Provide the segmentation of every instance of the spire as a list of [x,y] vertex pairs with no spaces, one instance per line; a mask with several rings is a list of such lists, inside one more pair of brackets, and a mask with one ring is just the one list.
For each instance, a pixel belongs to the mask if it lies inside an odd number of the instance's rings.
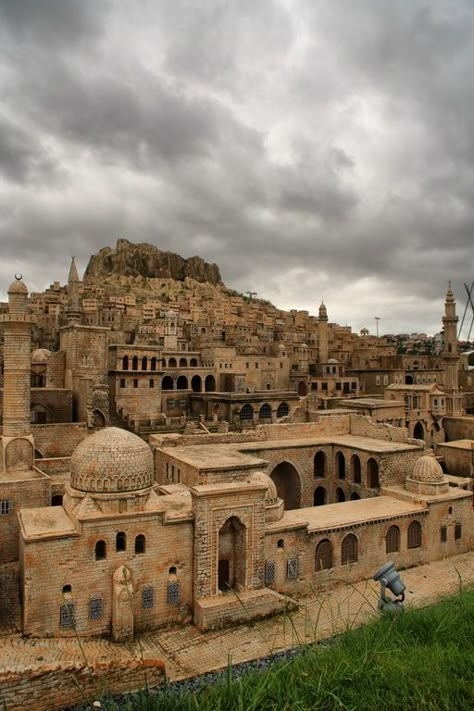
[[328,316],[326,307],[323,301],[322,301],[320,306],[319,309],[319,320],[322,321],[328,321]]
[[72,256],[71,263],[69,271],[68,280],[68,284],[70,284],[74,282],[78,283],[79,279],[76,265],[74,256]]
[[448,289],[446,295],[446,301],[447,303],[451,303],[454,302],[454,295],[451,286],[451,281],[449,281],[448,284]]
[[82,319],[79,292],[79,285],[80,283],[74,256],[73,255],[71,262],[68,278],[68,287],[67,291],[68,295],[68,302],[65,310],[66,320],[68,324],[80,324]]

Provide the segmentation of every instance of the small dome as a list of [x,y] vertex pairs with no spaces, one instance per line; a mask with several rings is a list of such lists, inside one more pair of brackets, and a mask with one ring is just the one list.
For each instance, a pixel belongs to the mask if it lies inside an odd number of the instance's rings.
[[278,351],[284,351],[286,347],[283,343],[280,343],[278,346]]
[[10,285],[8,289],[8,294],[15,294],[28,295],[28,290],[21,278],[19,279],[15,279]]
[[334,358],[330,358],[327,362],[330,364],[339,364],[339,361]]
[[152,451],[148,444],[136,435],[122,429],[111,427],[95,433],[84,440],[76,447],[71,458],[71,486],[78,490],[103,493],[133,491],[142,489],[152,485],[154,477],[154,471]]
[[319,319],[322,320],[327,321],[328,319],[327,309],[324,303],[321,303],[321,304],[319,308]]
[[304,342],[301,346],[302,349],[307,349],[308,347],[309,346],[305,343]]
[[440,463],[435,458],[433,453],[431,454],[426,454],[418,459],[414,467],[411,477],[414,480],[421,482],[443,482],[444,476]]
[[46,363],[51,355],[51,351],[41,348],[33,351],[32,356],[32,364],[41,364]]
[[252,474],[250,481],[252,483],[264,484],[268,487],[265,496],[265,501],[268,503],[273,503],[278,497],[276,486],[272,479],[266,474],[263,472],[259,471]]

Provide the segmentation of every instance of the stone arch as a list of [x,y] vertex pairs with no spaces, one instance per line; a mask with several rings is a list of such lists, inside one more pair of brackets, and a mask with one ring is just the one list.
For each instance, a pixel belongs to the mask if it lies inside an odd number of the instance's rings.
[[162,378],[161,385],[161,389],[164,390],[173,390],[174,388],[174,384],[173,379],[171,376],[167,375]]
[[407,548],[414,548],[421,547],[422,539],[422,528],[420,522],[415,520],[410,523],[407,532]]
[[410,385],[414,384],[413,383],[413,376],[409,374],[406,374],[405,377],[405,384]]
[[206,376],[205,381],[205,392],[214,392],[216,389],[216,382],[214,376],[210,374]]
[[202,386],[202,381],[200,376],[198,375],[194,375],[191,381],[191,388],[193,392],[201,392]]
[[132,369],[133,371],[137,371],[138,369],[138,358],[135,354],[132,359]]
[[400,530],[398,526],[392,524],[387,531],[385,539],[386,539],[386,552],[387,554],[400,551]]
[[101,410],[97,408],[98,409],[94,409],[93,413],[93,417],[94,427],[97,428],[102,428],[106,426],[106,420],[105,416]]
[[320,570],[329,569],[333,567],[333,556],[332,545],[331,541],[327,539],[322,539],[317,545],[315,551],[315,572],[319,572]]
[[228,518],[219,531],[218,549],[219,553],[218,562],[218,589],[222,591],[233,589],[239,590],[246,587],[246,570],[247,566],[246,555],[246,543],[247,531],[245,526],[238,517],[232,516]]
[[325,453],[321,450],[315,453],[314,462],[314,478],[323,478],[326,476],[327,468],[327,457]]
[[423,425],[421,422],[417,422],[414,427],[413,437],[416,439],[424,440],[425,438],[425,433]]
[[289,412],[289,406],[286,402],[282,402],[278,407],[276,415],[278,419],[284,417],[288,416]]
[[168,359],[168,367],[172,368],[176,368],[177,367],[177,363],[176,358],[172,357]]
[[241,408],[239,415],[240,420],[243,421],[253,421],[254,413],[254,412],[253,408],[251,404],[247,403]]
[[183,390],[188,389],[188,380],[186,376],[184,375],[180,375],[177,380],[176,386],[178,390]]
[[350,499],[351,501],[360,500],[360,496],[357,492],[353,492],[350,497]]
[[179,367],[182,368],[187,368],[188,366],[188,362],[186,358],[182,357],[181,357],[179,361]]
[[298,384],[298,395],[303,397],[307,395],[308,391],[307,385],[305,381],[300,381]]
[[320,486],[315,489],[314,494],[313,500],[314,502],[314,506],[321,506],[326,504],[327,502],[327,493],[325,487],[321,486]]
[[345,502],[345,495],[343,489],[340,487],[339,486],[336,490],[336,502],[338,503]]
[[351,458],[350,463],[351,479],[353,483],[361,483],[361,464],[359,456],[357,454],[353,454]]
[[229,374],[226,374],[223,378],[223,391],[226,392],[234,392],[235,388],[235,383],[234,376]]
[[129,368],[129,359],[128,355],[124,355],[122,359],[122,370],[128,370]]
[[336,475],[338,479],[345,479],[345,459],[344,454],[340,451],[338,451],[335,456],[335,463]]
[[33,403],[31,406],[31,424],[50,424],[53,420],[52,412],[50,408],[42,404],[38,403]]
[[196,367],[198,366],[198,362],[196,358],[191,358],[190,363],[190,367]]
[[274,467],[270,475],[277,489],[278,496],[284,501],[284,506],[285,510],[297,509],[301,507],[301,478],[299,473],[294,465],[287,461],[282,461]]
[[259,414],[259,419],[262,420],[271,420],[272,414],[271,406],[267,403],[265,403],[260,407]]
[[34,449],[32,443],[28,439],[22,438],[16,438],[8,443],[5,449],[5,465],[6,471],[19,471],[31,469],[31,465],[34,457]]
[[358,558],[358,540],[354,534],[348,534],[343,540],[341,546],[341,561],[342,565],[357,562]]
[[379,467],[377,461],[371,457],[367,463],[367,484],[368,488],[379,488]]
[[143,356],[142,359],[141,364],[141,368],[144,372],[145,371],[148,369],[148,360],[147,356]]

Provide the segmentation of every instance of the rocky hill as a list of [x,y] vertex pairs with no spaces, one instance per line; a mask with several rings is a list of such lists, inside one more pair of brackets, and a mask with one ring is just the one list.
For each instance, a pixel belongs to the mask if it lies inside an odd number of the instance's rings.
[[153,245],[145,243],[134,244],[125,239],[118,239],[115,248],[107,247],[103,248],[96,254],[91,256],[84,275],[84,281],[94,281],[112,276],[123,277],[143,277],[150,279],[170,278],[179,281],[183,281],[188,277],[196,281],[216,285],[223,285],[217,264],[205,262],[201,257],[196,256],[186,259],[174,253],[162,251]]

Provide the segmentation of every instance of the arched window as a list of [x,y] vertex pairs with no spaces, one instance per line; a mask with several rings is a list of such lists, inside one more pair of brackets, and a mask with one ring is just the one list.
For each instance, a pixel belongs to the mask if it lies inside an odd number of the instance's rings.
[[196,358],[191,358],[190,363],[190,367],[197,367],[198,363]]
[[168,367],[173,368],[177,367],[177,362],[175,358],[173,357],[169,359],[168,363]]
[[264,419],[271,419],[272,413],[270,405],[266,403],[261,406],[261,407],[259,411],[259,419],[263,420]]
[[351,476],[353,483],[361,483],[361,464],[359,456],[356,454],[354,454],[351,459],[350,468],[351,466]]
[[167,375],[162,378],[161,387],[162,390],[173,390],[174,386],[173,380],[171,376]]
[[179,362],[179,366],[180,368],[184,367],[185,369],[188,365],[187,360],[186,358],[180,358]]
[[106,558],[106,543],[104,540],[100,540],[96,542],[95,547],[95,559],[98,560],[102,560]]
[[67,584],[63,586],[62,591],[63,595],[67,595],[72,594],[72,586],[69,584]]
[[152,357],[150,363],[150,368],[152,371],[156,370],[157,366],[157,361],[156,357]]
[[318,451],[314,458],[314,478],[324,478],[326,474],[326,454],[322,451]]
[[279,539],[277,542],[277,548],[282,549],[284,549],[284,539]]
[[336,503],[345,502],[345,496],[344,492],[342,488],[338,487],[336,490]]
[[147,370],[148,360],[149,359],[145,356],[143,357],[142,358],[142,364],[141,369],[143,370]]
[[326,503],[326,491],[324,487],[320,486],[321,487],[317,487],[314,493],[314,506],[318,506],[325,505]]
[[126,550],[126,533],[124,532],[118,532],[116,536],[116,550],[117,552],[121,552]]
[[387,554],[400,551],[400,529],[395,525],[391,525],[386,534],[386,552]]
[[339,479],[345,479],[345,458],[341,451],[337,451],[335,460],[336,466],[336,474]]
[[347,564],[355,562],[358,560],[358,544],[357,539],[354,534],[349,534],[342,540],[341,551],[341,564]]
[[408,527],[407,538],[407,546],[409,549],[414,548],[421,547],[422,539],[422,530],[421,525],[419,521],[412,521]]
[[215,379],[213,375],[207,375],[205,379],[205,391],[208,392],[214,392],[216,389],[216,384]]
[[125,355],[122,359],[122,369],[124,370],[128,370],[129,366],[129,359],[127,355]]
[[370,457],[367,464],[367,480],[369,488],[377,488],[379,485],[379,469],[378,464],[376,460]]
[[191,387],[194,393],[195,392],[201,392],[202,383],[201,378],[199,375],[194,375],[191,381]]
[[138,554],[144,554],[146,549],[146,543],[144,534],[140,534],[136,536],[135,541],[135,553]]
[[317,572],[324,569],[331,569],[333,565],[332,544],[327,538],[319,542],[315,550],[315,571]]
[[254,413],[253,409],[251,405],[247,403],[242,408],[240,412],[240,420],[243,421],[252,421],[253,419]]
[[287,403],[283,402],[278,406],[277,413],[277,418],[279,418],[286,417],[289,413],[289,407]]
[[132,370],[134,371],[138,370],[138,358],[137,356],[133,356],[132,361]]
[[186,376],[182,375],[180,375],[177,380],[177,389],[179,390],[188,389],[188,380]]

